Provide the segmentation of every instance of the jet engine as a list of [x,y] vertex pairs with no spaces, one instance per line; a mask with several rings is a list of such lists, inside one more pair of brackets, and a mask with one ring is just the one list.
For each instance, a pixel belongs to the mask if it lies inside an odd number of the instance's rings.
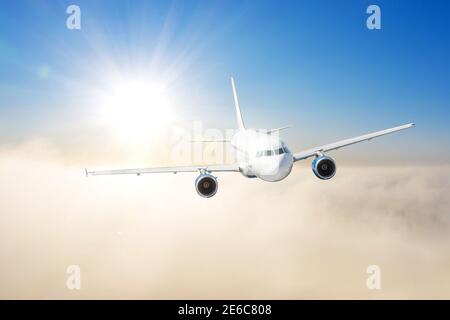
[[216,177],[206,173],[204,173],[197,177],[196,181],[195,182],[195,187],[198,194],[202,197],[209,198],[215,195],[218,189],[218,183]]
[[332,158],[327,156],[321,155],[322,156],[318,156],[313,160],[312,165],[312,169],[316,177],[320,178],[318,179],[326,180],[330,179],[335,175],[336,171],[336,165],[333,159]]

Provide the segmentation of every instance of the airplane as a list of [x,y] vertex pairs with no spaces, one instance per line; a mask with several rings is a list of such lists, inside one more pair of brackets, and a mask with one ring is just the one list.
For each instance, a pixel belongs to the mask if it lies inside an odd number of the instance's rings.
[[155,173],[199,172],[199,176],[195,179],[195,189],[200,197],[211,198],[216,194],[218,189],[218,180],[212,173],[223,172],[238,172],[248,178],[258,178],[265,181],[274,182],[283,180],[290,174],[295,162],[314,157],[312,164],[312,170],[315,176],[322,180],[328,180],[334,177],[336,173],[336,162],[325,153],[344,147],[410,128],[416,125],[411,123],[351,138],[312,148],[304,151],[293,153],[279,137],[279,132],[287,127],[269,130],[261,130],[247,129],[244,124],[234,79],[230,78],[232,87],[238,130],[229,142],[235,151],[237,160],[234,164],[161,167],[131,169],[96,171],[89,171],[85,169],[86,176],[131,174],[136,175]]

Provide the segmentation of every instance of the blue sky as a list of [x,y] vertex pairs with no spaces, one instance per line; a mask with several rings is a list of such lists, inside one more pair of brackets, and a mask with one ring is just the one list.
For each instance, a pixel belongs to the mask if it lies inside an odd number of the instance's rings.
[[[449,142],[450,58],[450,3],[446,1],[162,1],[4,1],[0,1],[0,144],[13,144],[37,137],[68,145],[74,150],[81,150],[91,139],[90,135],[102,137],[104,128],[96,124],[95,95],[106,87],[111,72],[127,78],[145,75],[157,81],[162,79],[173,97],[177,123],[187,126],[194,120],[203,120],[206,126],[224,129],[235,127],[229,76],[236,78],[246,125],[265,128],[293,125],[283,137],[294,150],[413,121],[417,122],[417,128],[374,144],[355,147],[352,155],[363,162],[372,157],[387,157],[401,163],[405,157],[416,163],[448,163],[450,159]],[[366,25],[366,7],[371,4],[379,4],[382,16],[382,30],[367,30]],[[65,27],[67,16],[65,10],[72,3],[81,7],[82,30],[69,30]]]

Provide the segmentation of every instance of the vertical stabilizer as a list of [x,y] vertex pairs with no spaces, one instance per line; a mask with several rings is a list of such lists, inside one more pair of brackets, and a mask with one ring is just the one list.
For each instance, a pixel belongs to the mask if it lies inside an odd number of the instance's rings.
[[244,130],[245,129],[243,121],[241,112],[238,98],[234,80],[232,76],[231,81],[235,105],[236,111],[236,115],[239,129],[242,130]]

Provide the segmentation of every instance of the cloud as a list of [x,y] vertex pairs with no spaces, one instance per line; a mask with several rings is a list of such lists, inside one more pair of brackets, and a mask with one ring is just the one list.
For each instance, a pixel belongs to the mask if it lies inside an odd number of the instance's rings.
[[[219,174],[219,193],[213,199],[201,199],[195,192],[193,174],[84,178],[82,166],[60,162],[58,153],[48,152],[45,143],[11,150],[2,150],[0,158],[0,232],[2,239],[0,246],[0,298],[146,298],[150,299],[223,298],[260,299],[281,298],[298,299],[323,298],[450,298],[450,288],[446,284],[450,274],[450,238],[449,167],[339,167],[336,177],[329,181],[319,181],[305,165],[297,165],[290,177],[279,183],[268,183],[231,174]],[[373,291],[366,288],[366,267],[374,264],[380,266],[382,273],[382,289]],[[80,265],[82,277],[82,290],[68,290],[66,268],[70,265]]]

